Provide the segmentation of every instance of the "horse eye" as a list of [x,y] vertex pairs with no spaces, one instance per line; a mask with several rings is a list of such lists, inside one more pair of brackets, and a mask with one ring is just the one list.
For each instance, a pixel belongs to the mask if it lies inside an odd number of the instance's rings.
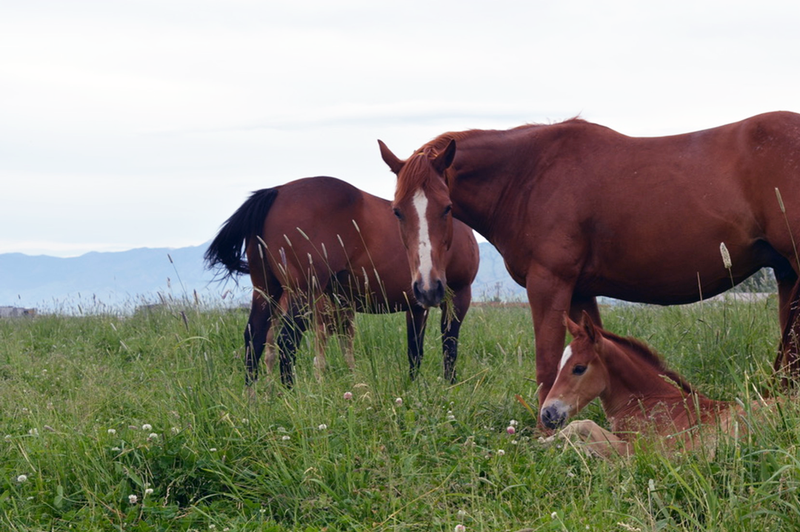
[[583,365],[577,365],[573,367],[572,373],[579,376],[585,373],[587,366]]
[[443,217],[445,217],[447,216],[451,213],[452,209],[452,205],[447,205],[449,206],[446,206],[443,213]]
[[397,208],[393,208],[393,212],[395,217],[396,217],[400,220],[403,220],[403,216],[401,212]]

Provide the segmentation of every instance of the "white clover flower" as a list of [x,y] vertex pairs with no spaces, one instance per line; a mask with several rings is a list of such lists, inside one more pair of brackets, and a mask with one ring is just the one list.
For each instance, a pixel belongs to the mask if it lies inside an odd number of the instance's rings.
[[27,482],[28,478],[27,475],[23,474],[21,474],[16,479],[18,483],[23,483]]
[[109,428],[107,432],[110,435],[114,435],[116,434],[116,430],[113,428]]
[[174,435],[178,434],[180,431],[181,430],[177,427],[171,427],[170,432]]
[[148,436],[148,440],[153,440],[158,438],[160,436],[156,433],[150,433]]
[[38,436],[38,430],[37,428],[33,428],[28,431],[29,434],[34,436]]
[[153,493],[153,489],[151,488],[146,488],[144,492],[145,497],[146,496],[154,494]]
[[516,420],[512,419],[511,421],[510,419],[509,425],[512,426],[516,427],[518,424],[518,422]]
[[213,447],[208,450],[211,452],[216,452],[217,450],[217,448]]
[[135,504],[138,502],[138,498],[137,495],[133,494],[132,494],[128,496],[128,500],[130,504]]
[[395,400],[395,404],[398,406],[400,406],[403,404],[403,400],[401,397],[397,397]]
[[505,455],[505,451],[502,449],[498,449],[497,451],[497,455],[499,456],[503,456]]
[[146,423],[142,425],[142,430],[145,431],[151,431],[152,429],[152,425],[147,423]]
[[457,524],[454,529],[454,532],[464,532],[466,531],[466,527],[462,524]]
[[322,431],[327,429],[328,428],[326,424],[323,423],[318,426],[318,430]]
[[554,520],[558,518],[558,515],[555,511],[551,513],[551,519],[555,519]]
[[282,435],[282,440],[285,441],[287,441],[291,439],[292,438],[288,435],[284,435],[283,437]]

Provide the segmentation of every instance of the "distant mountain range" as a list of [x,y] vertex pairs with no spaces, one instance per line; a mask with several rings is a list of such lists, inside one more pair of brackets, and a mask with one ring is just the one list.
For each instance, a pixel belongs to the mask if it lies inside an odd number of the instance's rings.
[[[215,272],[204,269],[203,256],[207,245],[174,249],[160,248],[144,248],[121,252],[92,252],[75,258],[60,258],[48,256],[31,256],[17,253],[0,254],[0,306],[35,308],[44,311],[85,312],[130,310],[140,305],[157,303],[164,299],[199,299],[208,304],[217,305],[248,304],[252,287],[248,276],[240,276],[238,284],[232,281],[215,282]],[[512,280],[505,269],[502,258],[490,243],[480,243],[480,269],[473,287],[474,300],[527,301],[525,290]]]

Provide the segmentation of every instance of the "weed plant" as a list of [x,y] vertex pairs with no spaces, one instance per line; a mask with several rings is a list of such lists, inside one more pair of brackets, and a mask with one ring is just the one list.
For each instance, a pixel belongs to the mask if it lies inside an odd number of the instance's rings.
[[[531,412],[514,399],[519,393],[536,409],[532,326],[528,309],[522,306],[473,306],[462,329],[457,385],[442,381],[441,344],[434,327],[429,327],[419,379],[408,381],[404,315],[357,315],[356,372],[350,373],[334,341],[329,344],[329,368],[320,382],[314,377],[312,341],[308,338],[297,354],[296,387],[284,390],[276,376],[261,375],[253,402],[244,391],[243,332],[247,311],[210,309],[189,303],[145,310],[128,315],[41,316],[0,322],[0,529],[17,531],[60,530],[228,530],[232,531],[397,530],[493,531],[534,530],[800,530],[800,409],[792,398],[743,429],[738,439],[721,436],[713,458],[703,452],[665,456],[642,449],[634,457],[606,462],[588,458],[568,444],[545,446]],[[616,306],[603,309],[604,325],[612,331],[641,338],[660,351],[671,365],[711,398],[748,402],[759,393],[773,393],[771,371],[779,335],[774,300],[749,303],[707,303],[681,307]],[[603,413],[595,403],[584,414],[603,424]]]

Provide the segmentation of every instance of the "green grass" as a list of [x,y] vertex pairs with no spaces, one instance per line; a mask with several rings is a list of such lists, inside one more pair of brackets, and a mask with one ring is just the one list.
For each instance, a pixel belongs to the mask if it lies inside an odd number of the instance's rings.
[[[188,305],[127,316],[47,316],[0,323],[0,530],[26,530],[434,530],[451,531],[460,523],[468,530],[800,530],[800,409],[793,400],[752,426],[741,440],[723,439],[713,460],[703,453],[664,456],[643,450],[631,459],[608,462],[588,459],[568,445],[543,446],[532,415],[513,398],[518,393],[535,405],[533,338],[529,312],[525,307],[473,307],[462,330],[457,385],[443,383],[437,312],[432,316],[419,380],[408,382],[403,315],[358,317],[355,373],[351,375],[334,341],[329,351],[329,368],[322,383],[315,380],[309,344],[298,354],[296,387],[290,392],[263,375],[253,404],[243,391],[242,331],[247,317],[244,311],[203,310]],[[778,338],[775,300],[762,303],[709,304],[666,308],[627,306],[603,309],[607,329],[641,338],[663,353],[670,364],[713,399],[744,400],[771,386],[770,370]],[[601,422],[604,414],[595,403],[584,414]],[[505,432],[512,419],[519,421],[515,435]]]

